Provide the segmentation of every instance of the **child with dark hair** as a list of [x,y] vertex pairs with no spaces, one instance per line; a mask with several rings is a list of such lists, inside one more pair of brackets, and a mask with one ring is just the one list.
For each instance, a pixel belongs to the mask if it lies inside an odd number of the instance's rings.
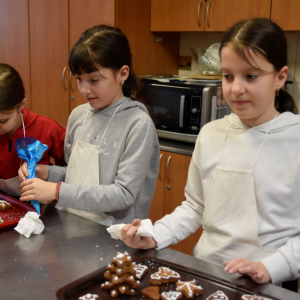
[[202,226],[203,232],[193,251],[195,257],[224,266],[226,272],[233,274],[238,273],[249,276],[258,283],[271,282],[275,284],[299,278],[300,274],[300,154],[300,117],[293,99],[283,88],[288,75],[287,58],[287,43],[283,32],[279,26],[269,19],[257,18],[236,23],[224,36],[220,49],[223,79],[222,86],[224,96],[233,114],[207,124],[202,128],[198,137],[190,166],[185,192],[186,200],[170,214],[155,223],[154,227],[157,238],[141,237],[137,232],[138,219],[122,228],[122,239],[127,245],[137,248],[147,249],[153,247],[160,249],[184,239]]
[[[132,69],[131,54],[127,38],[119,29],[103,25],[99,25],[86,30],[70,52],[69,57],[69,64],[71,72],[76,76],[79,90],[88,102],[74,109],[69,117],[65,142],[66,168],[43,166],[43,174],[37,179],[23,180],[21,201],[38,200],[43,203],[56,199],[58,203],[56,207],[108,226],[114,223],[132,222],[136,218],[146,218],[149,212],[157,180],[159,164],[159,145],[155,127],[144,105],[130,98],[138,87],[135,75]],[[19,170],[20,178],[24,179],[27,171],[26,164]]]
[[48,149],[44,154],[40,162],[42,164],[50,164],[50,157],[52,157],[57,165],[64,165],[64,155],[63,150],[65,133],[65,129],[54,121],[47,117],[38,115],[25,108],[27,101],[25,97],[25,89],[21,78],[18,72],[11,66],[0,62],[0,190],[12,196],[18,197],[21,195],[20,182],[18,176],[18,172],[21,162],[14,147],[15,141],[20,138],[33,136],[43,143],[48,145]]

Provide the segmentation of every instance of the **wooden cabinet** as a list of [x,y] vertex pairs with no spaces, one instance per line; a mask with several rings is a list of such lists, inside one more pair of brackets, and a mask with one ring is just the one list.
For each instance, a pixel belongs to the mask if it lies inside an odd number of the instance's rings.
[[[120,28],[124,33],[128,39],[132,54],[133,69],[136,75],[157,74],[178,74],[179,42],[180,37],[178,33],[165,33],[159,34],[160,42],[156,41],[157,35],[150,31],[150,18],[151,0],[114,0],[116,1],[107,0],[103,1],[103,5],[99,4],[99,0],[90,0],[87,2],[83,0],[72,0],[70,3],[70,45],[73,46],[84,30],[92,26],[102,23]],[[77,89],[76,80],[72,77],[71,90],[70,111],[77,106],[86,102]],[[84,10],[89,12],[83,16],[81,16]],[[106,7],[105,11],[102,7]],[[80,18],[81,22],[77,22]]]
[[[149,216],[153,223],[160,219],[165,215],[170,213],[185,200],[184,193],[184,189],[186,184],[189,165],[191,160],[191,156],[188,156],[170,152],[161,151],[160,167],[158,180]],[[202,232],[201,228],[198,231],[183,241],[169,247],[173,249],[187,254],[192,255],[192,251]]]
[[[1,43],[0,56],[0,61],[10,64],[16,68],[23,78],[26,90],[26,95],[30,101],[32,111],[49,117],[66,127],[68,117],[73,108],[87,102],[78,91],[76,81],[71,75],[67,65],[68,53],[83,32],[94,25],[105,24],[118,27],[127,35],[133,56],[133,69],[137,75],[154,74],[178,74],[179,40],[179,33],[165,33],[158,36],[150,31],[150,18],[151,0],[71,0],[0,0],[0,39]],[[159,36],[159,41],[155,40]]]
[[271,19],[279,25],[283,30],[290,31],[296,30],[299,31],[300,29],[300,20],[299,16],[300,6],[300,1],[298,0],[284,0],[286,1],[278,0],[272,0],[272,2]]
[[9,64],[17,70],[21,77],[24,83],[26,95],[29,101],[27,106],[30,108],[31,91],[30,82],[30,65],[29,42],[28,4],[26,0],[0,0],[0,62]]
[[151,0],[151,31],[226,31],[231,26],[237,22],[244,19],[256,17],[261,17],[270,18],[271,0],[206,0],[188,0],[184,1],[178,0]]

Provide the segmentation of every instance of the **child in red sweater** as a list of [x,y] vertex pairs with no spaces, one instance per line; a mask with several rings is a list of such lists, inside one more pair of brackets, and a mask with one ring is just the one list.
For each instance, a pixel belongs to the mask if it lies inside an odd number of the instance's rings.
[[50,156],[54,159],[56,165],[64,165],[64,156],[63,149],[64,145],[65,129],[48,117],[38,115],[25,108],[27,101],[25,97],[25,89],[21,77],[15,69],[5,63],[0,63],[0,190],[10,195],[17,197],[21,196],[20,183],[18,175],[18,171],[21,162],[16,151],[14,146],[17,139],[24,137],[34,137],[44,144],[48,145],[48,149],[38,163],[47,165],[50,164]]

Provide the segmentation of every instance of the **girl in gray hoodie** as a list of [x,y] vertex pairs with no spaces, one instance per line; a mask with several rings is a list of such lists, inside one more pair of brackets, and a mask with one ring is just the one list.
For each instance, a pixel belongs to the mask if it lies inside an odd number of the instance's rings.
[[48,203],[56,199],[58,203],[56,207],[108,226],[114,223],[128,223],[137,218],[145,219],[148,215],[157,180],[159,164],[159,145],[155,127],[144,105],[130,98],[138,87],[135,75],[132,69],[131,54],[127,38],[119,29],[103,25],[99,25],[86,30],[74,46],[69,55],[69,64],[72,74],[76,76],[79,90],[88,102],[75,108],[69,117],[64,146],[66,167],[52,166],[38,166],[36,172],[38,178],[25,180],[27,173],[27,168],[26,164],[22,166],[19,172],[20,179],[24,180],[21,185],[22,193],[20,200],[24,201],[33,200],[38,200],[42,203]]

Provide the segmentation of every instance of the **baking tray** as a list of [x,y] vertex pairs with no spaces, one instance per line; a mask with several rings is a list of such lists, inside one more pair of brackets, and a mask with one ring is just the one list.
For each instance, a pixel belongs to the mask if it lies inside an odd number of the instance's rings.
[[[120,295],[114,298],[110,297],[110,291],[100,289],[100,284],[101,284],[107,281],[104,277],[105,267],[87,275],[59,289],[56,294],[58,300],[78,300],[78,298],[88,293],[93,294],[97,294],[101,300],[107,300],[111,299],[122,300],[126,299],[131,300],[138,300],[142,299],[144,300],[148,299],[140,293],[141,289],[150,286],[150,275],[158,271],[158,267],[167,267],[179,273],[181,277],[180,281],[191,281],[195,279],[197,285],[201,285],[204,290],[203,295],[194,297],[195,300],[204,300],[212,294],[218,291],[223,291],[230,300],[240,300],[242,295],[247,294],[254,295],[252,291],[242,287],[237,286],[232,283],[194,269],[187,268],[164,260],[148,257],[142,257],[138,258],[133,258],[134,262],[143,264],[148,266],[148,271],[141,280],[141,286],[139,289],[135,289],[136,294],[134,296],[124,295]],[[159,286],[159,293],[171,291],[169,290],[175,291],[176,283],[170,283]],[[280,299],[269,296],[265,294],[261,294],[259,295],[274,300],[280,300]]]
[[0,223],[0,230],[6,228],[14,226],[16,226],[21,218],[24,217],[27,212],[31,211],[36,212],[33,206],[32,206],[12,197],[2,193],[0,193],[0,200],[4,200],[12,204],[13,208],[5,211],[0,211],[0,217],[4,222],[5,223]]

